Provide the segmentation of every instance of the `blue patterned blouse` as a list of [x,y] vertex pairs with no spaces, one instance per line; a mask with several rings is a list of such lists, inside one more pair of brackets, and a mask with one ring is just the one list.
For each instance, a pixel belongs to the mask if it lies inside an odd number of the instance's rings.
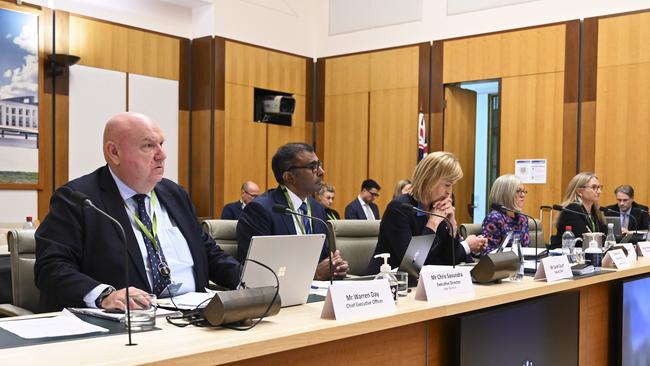
[[530,245],[530,240],[528,224],[528,220],[524,215],[515,214],[514,218],[502,212],[492,209],[484,219],[482,225],[482,235],[488,238],[488,243],[481,255],[487,254],[497,248],[510,231],[521,231],[521,244],[526,247]]

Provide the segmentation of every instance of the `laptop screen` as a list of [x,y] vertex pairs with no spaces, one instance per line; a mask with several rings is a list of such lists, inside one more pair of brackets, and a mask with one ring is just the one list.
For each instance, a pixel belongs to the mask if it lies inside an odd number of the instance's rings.
[[435,235],[431,235],[417,236],[413,236],[398,269],[409,274],[409,285],[412,285],[418,281],[420,271],[429,253],[434,242]]

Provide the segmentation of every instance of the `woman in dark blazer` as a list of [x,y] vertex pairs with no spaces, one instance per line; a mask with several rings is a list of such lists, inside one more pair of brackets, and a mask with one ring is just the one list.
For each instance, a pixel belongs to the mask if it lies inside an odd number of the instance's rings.
[[[378,242],[373,255],[384,253],[391,253],[388,261],[392,268],[398,267],[413,236],[436,234],[434,242],[424,264],[434,264],[449,265],[453,264],[452,255],[452,246],[455,246],[456,263],[466,261],[470,252],[479,252],[486,243],[486,239],[472,235],[462,242],[457,233],[454,208],[451,200],[452,187],[463,175],[461,167],[454,155],[448,152],[439,151],[430,154],[418,163],[413,174],[411,193],[402,195],[390,202],[381,221]],[[404,202],[420,209],[444,216],[452,223],[451,234],[447,224],[442,218],[419,213],[404,207]],[[368,266],[367,274],[376,274],[384,260],[372,258]]]
[[[561,212],[556,223],[557,232],[556,236],[552,238],[551,248],[559,248],[562,244],[562,236],[567,226],[571,226],[571,230],[577,238],[581,238],[583,233],[592,232],[599,232],[606,233],[607,228],[605,219],[601,211],[600,212],[598,203],[602,189],[598,178],[593,172],[581,172],[572,178],[568,185],[563,199],[562,206],[568,210],[566,211]],[[580,246],[583,245],[579,240],[575,245]],[[568,211],[569,210],[579,212],[583,214],[580,214]]]

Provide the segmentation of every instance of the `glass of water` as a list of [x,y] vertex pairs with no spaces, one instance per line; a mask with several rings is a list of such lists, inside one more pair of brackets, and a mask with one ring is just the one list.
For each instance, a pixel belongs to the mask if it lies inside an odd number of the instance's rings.
[[[131,329],[135,331],[152,330],[155,326],[155,320],[157,305],[157,299],[155,294],[139,294],[137,295],[130,296],[130,301],[133,303],[130,309]],[[123,320],[126,327],[126,315]]]
[[395,276],[397,280],[398,284],[398,288],[397,290],[398,296],[407,296],[408,292],[408,273],[406,272],[399,271],[392,274],[396,275]]

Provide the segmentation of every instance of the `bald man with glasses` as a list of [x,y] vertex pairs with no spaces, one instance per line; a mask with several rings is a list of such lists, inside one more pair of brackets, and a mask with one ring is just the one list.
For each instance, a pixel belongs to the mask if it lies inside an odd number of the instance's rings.
[[259,187],[255,182],[251,181],[246,181],[241,188],[241,198],[237,201],[226,204],[223,208],[221,216],[221,219],[234,220],[239,220],[246,205],[253,201],[258,196],[260,191]]

